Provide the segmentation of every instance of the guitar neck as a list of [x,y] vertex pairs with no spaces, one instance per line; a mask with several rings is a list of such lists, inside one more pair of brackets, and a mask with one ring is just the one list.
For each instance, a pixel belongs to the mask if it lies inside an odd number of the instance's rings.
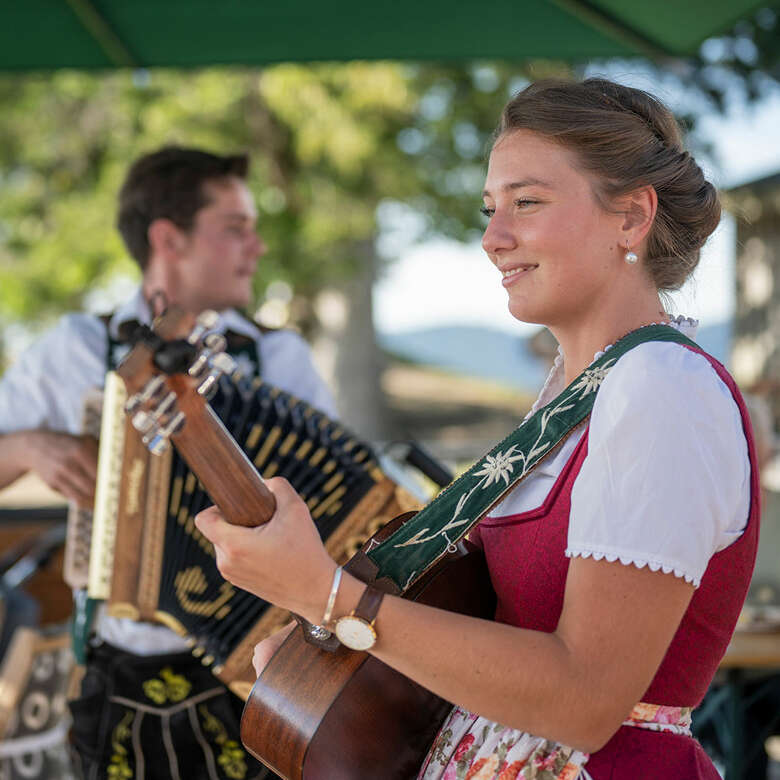
[[171,437],[175,445],[192,470],[199,478],[227,521],[233,524],[248,527],[254,527],[268,522],[275,511],[275,499],[260,475],[211,408],[199,395],[188,391],[182,378],[171,376],[170,386],[177,392],[180,409],[185,413],[185,423],[182,429]]

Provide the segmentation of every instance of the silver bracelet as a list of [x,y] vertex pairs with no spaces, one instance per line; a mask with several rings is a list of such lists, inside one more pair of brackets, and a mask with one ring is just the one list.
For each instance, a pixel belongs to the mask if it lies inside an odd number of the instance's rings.
[[330,622],[338,591],[342,575],[342,567],[338,566],[334,573],[331,589],[328,598],[322,622],[322,626],[327,626]]

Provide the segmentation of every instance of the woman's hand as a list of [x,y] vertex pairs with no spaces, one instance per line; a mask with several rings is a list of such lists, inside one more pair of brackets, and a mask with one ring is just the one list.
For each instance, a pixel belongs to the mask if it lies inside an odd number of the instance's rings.
[[265,667],[292,631],[297,625],[296,621],[292,621],[284,627],[262,641],[255,645],[253,657],[253,665],[257,676],[259,677]]
[[278,606],[286,608],[315,623],[321,619],[327,599],[336,565],[325,549],[305,504],[285,479],[276,477],[267,481],[266,485],[276,498],[276,510],[268,524],[252,528],[231,525],[224,520],[218,508],[211,507],[198,514],[195,520],[198,530],[215,545],[217,566],[224,577],[233,584]]

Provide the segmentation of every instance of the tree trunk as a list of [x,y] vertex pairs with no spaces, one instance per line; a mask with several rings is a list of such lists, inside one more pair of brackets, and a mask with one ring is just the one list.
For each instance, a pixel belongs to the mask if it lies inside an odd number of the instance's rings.
[[372,240],[354,243],[353,247],[354,255],[358,261],[358,271],[351,279],[333,285],[318,296],[316,310],[322,329],[321,335],[316,341],[316,349],[321,361],[325,364],[343,423],[362,438],[374,441],[386,438],[388,434],[387,407],[381,384],[381,376],[384,366],[383,356],[377,346],[372,315],[372,293],[378,261]]

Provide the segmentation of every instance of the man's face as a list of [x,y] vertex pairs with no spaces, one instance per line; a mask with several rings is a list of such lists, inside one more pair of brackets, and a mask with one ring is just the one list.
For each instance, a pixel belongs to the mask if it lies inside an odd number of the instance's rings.
[[183,235],[183,241],[177,264],[175,299],[191,311],[200,311],[208,308],[220,310],[231,307],[245,307],[250,303],[252,296],[252,281],[258,258],[265,254],[266,246],[256,231],[257,213],[253,197],[242,179],[230,177],[223,180],[208,182],[203,186],[209,203],[197,212],[192,229]]

